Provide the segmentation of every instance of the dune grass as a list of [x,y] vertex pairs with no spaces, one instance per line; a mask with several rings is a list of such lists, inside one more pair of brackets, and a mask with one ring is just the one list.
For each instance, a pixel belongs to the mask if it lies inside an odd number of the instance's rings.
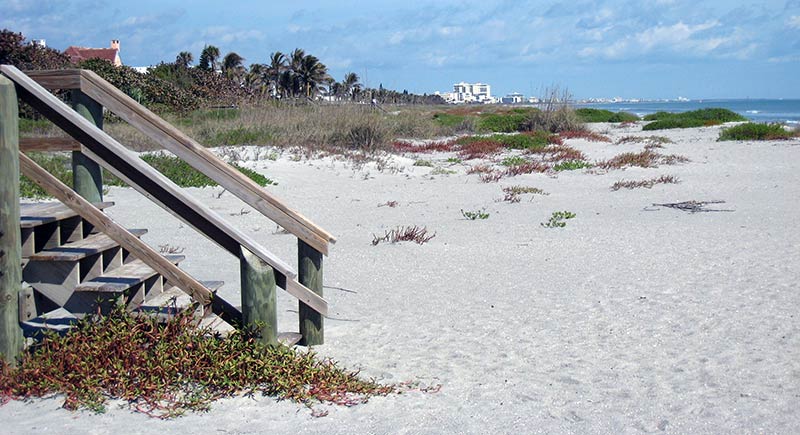
[[630,122],[639,121],[640,119],[637,115],[627,112],[613,112],[608,110],[591,108],[580,108],[575,110],[576,115],[580,118],[580,120],[587,123],[612,122],[616,123],[619,122]]

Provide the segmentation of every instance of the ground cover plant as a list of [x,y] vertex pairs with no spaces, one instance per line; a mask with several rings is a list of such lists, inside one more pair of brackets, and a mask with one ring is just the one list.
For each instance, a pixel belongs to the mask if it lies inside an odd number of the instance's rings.
[[570,131],[563,131],[559,133],[559,136],[564,139],[569,139],[580,138],[585,139],[589,141],[596,142],[613,142],[610,138],[604,135],[586,130]]
[[646,188],[650,189],[657,184],[675,184],[679,183],[679,179],[670,175],[661,175],[660,177],[642,180],[621,180],[614,183],[610,188],[613,192],[623,188],[627,189]]
[[734,112],[727,109],[717,108],[707,108],[678,113],[658,112],[645,116],[645,121],[654,121],[644,126],[642,130],[646,131],[676,128],[688,128],[717,125],[728,122],[746,121],[746,118]]
[[613,112],[608,110],[591,108],[579,108],[574,111],[581,121],[588,123],[593,123],[604,122],[608,123],[613,122],[634,122],[640,120],[638,116],[634,114],[626,112]]
[[565,220],[576,218],[576,214],[569,211],[557,211],[553,212],[550,218],[547,222],[542,222],[541,225],[546,228],[562,228],[566,226]]
[[590,163],[582,160],[566,160],[558,163],[552,168],[556,171],[576,170],[593,167]]
[[634,166],[646,168],[656,167],[661,164],[669,165],[687,162],[690,160],[684,156],[676,155],[666,155],[658,153],[648,149],[637,153],[631,152],[620,154],[608,160],[595,162],[595,166],[604,169],[620,169],[625,167]]
[[720,133],[718,141],[751,140],[786,140],[796,137],[800,137],[800,133],[788,131],[780,124],[775,123],[771,124],[763,124],[750,122],[723,129]]
[[421,245],[428,242],[436,236],[437,233],[429,234],[426,227],[419,227],[415,225],[413,226],[399,226],[391,230],[387,230],[383,236],[378,236],[373,234],[373,239],[372,244],[377,245],[383,242],[396,243],[404,241],[412,241]]
[[489,218],[490,214],[485,211],[485,207],[484,209],[472,211],[466,211],[462,209],[460,210],[463,217],[468,220],[484,220]]
[[513,203],[517,203],[521,201],[520,196],[524,194],[530,194],[549,195],[541,189],[535,187],[515,185],[516,186],[511,186],[502,188],[504,195],[503,201]]
[[190,309],[165,323],[159,323],[155,318],[131,315],[121,308],[105,316],[89,316],[64,336],[50,334],[21,358],[15,369],[0,361],[0,401],[64,395],[64,408],[103,412],[109,399],[123,399],[132,410],[161,418],[176,417],[186,412],[207,410],[213,400],[242,393],[260,394],[293,401],[312,407],[316,402],[350,406],[365,402],[373,395],[385,395],[397,390],[397,386],[380,384],[360,378],[357,372],[340,368],[331,360],[318,358],[313,352],[301,352],[282,346],[260,345],[253,334],[237,331],[224,338],[212,334],[209,330],[197,328]]

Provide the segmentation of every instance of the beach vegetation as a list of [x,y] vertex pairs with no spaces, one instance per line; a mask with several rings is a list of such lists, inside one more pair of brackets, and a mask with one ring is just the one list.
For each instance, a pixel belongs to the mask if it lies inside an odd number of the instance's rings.
[[596,162],[594,166],[604,169],[619,169],[633,166],[647,168],[657,167],[660,164],[669,165],[688,162],[690,160],[684,156],[676,155],[664,155],[648,149],[640,152],[630,152],[620,154],[610,159]]
[[505,158],[501,161],[501,165],[506,166],[511,166],[523,164],[528,162],[528,160],[520,156],[510,156]]
[[578,170],[580,169],[593,167],[590,163],[582,160],[566,160],[558,163],[552,168],[556,171]]
[[502,188],[504,195],[503,201],[511,203],[517,203],[521,201],[521,195],[525,194],[542,195],[549,195],[541,189],[535,187],[529,186],[514,185]]
[[626,112],[613,112],[608,110],[591,108],[579,108],[574,111],[581,121],[588,123],[598,123],[602,122],[606,123],[629,122],[639,121],[640,119],[637,115]]
[[622,189],[628,189],[645,188],[649,189],[658,184],[676,184],[680,182],[678,178],[671,175],[661,175],[660,177],[642,180],[621,180],[614,183],[610,188],[613,192]]
[[559,136],[564,139],[573,139],[578,138],[587,140],[593,142],[613,142],[608,136],[587,130],[569,130],[567,131],[563,131],[559,133]]
[[730,110],[721,108],[705,108],[691,111],[676,113],[664,112],[662,111],[647,115],[643,118],[647,121],[654,121],[642,127],[644,131],[678,128],[689,128],[718,125],[723,123],[730,122],[746,121],[746,118]]
[[463,162],[462,161],[460,158],[456,157],[451,157],[446,160],[447,163],[455,164],[459,164]]
[[479,180],[484,183],[490,183],[499,181],[503,177],[504,173],[500,171],[493,170],[489,172],[479,173]]
[[572,219],[576,217],[575,213],[568,211],[554,211],[547,222],[540,223],[540,225],[546,228],[562,228],[566,226],[566,220]]
[[22,400],[60,395],[64,398],[63,408],[74,410],[84,409],[103,413],[110,398],[124,401],[131,410],[160,418],[178,417],[188,411],[207,411],[214,400],[242,393],[261,394],[299,403],[311,408],[318,403],[350,406],[366,402],[370,397],[395,392],[398,387],[364,379],[357,372],[341,368],[332,360],[318,357],[314,352],[299,351],[283,346],[260,345],[255,332],[237,331],[225,337],[214,334],[211,330],[197,327],[192,310],[187,310],[163,324],[153,317],[131,315],[122,306],[107,315],[87,316],[63,336],[51,332],[23,355],[14,369],[0,359],[0,403],[11,399]]
[[421,160],[416,160],[413,164],[413,166],[428,167],[433,167],[434,165],[430,160],[426,160],[420,159]]
[[513,165],[507,168],[504,175],[513,176],[535,173],[543,173],[548,171],[552,169],[551,166],[543,162],[533,161],[517,165]]
[[374,234],[372,244],[377,245],[383,242],[393,243],[392,244],[404,241],[411,241],[420,245],[428,242],[436,236],[436,233],[430,234],[426,227],[415,226],[399,226],[393,229],[385,231],[384,236],[378,236]]
[[490,214],[485,211],[485,207],[484,209],[472,211],[466,211],[462,209],[460,210],[463,217],[468,220],[484,220],[489,218]]
[[754,123],[750,122],[722,129],[718,141],[755,140],[783,140],[790,139],[794,137],[800,137],[799,133],[787,130],[783,125],[775,123],[769,124]]

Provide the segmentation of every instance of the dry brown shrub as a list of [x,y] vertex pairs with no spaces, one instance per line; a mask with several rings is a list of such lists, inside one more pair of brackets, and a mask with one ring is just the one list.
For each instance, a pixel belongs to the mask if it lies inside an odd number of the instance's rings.
[[514,176],[524,174],[538,173],[542,173],[546,172],[551,169],[551,166],[541,162],[530,162],[524,164],[511,166],[506,170],[505,174],[509,176]]
[[634,166],[646,168],[656,167],[660,164],[670,165],[678,163],[688,162],[690,160],[684,156],[674,155],[663,155],[650,150],[646,150],[636,153],[631,152],[619,154],[611,159],[597,162],[595,166],[604,169],[617,169]]
[[475,165],[470,167],[466,170],[466,174],[476,174],[474,173],[482,174],[489,173],[493,172],[493,168],[487,165]]
[[676,184],[680,182],[679,178],[669,175],[661,175],[660,177],[644,180],[621,180],[614,183],[610,188],[612,191],[616,191],[622,188],[628,189],[643,188],[651,188],[657,184]]
[[393,149],[398,152],[426,153],[437,152],[446,152],[453,151],[456,146],[455,140],[437,141],[417,145],[407,141],[398,140],[392,143]]
[[607,136],[590,131],[586,130],[570,130],[566,131],[562,131],[558,135],[565,139],[572,139],[579,138],[594,142],[612,142],[612,140]]
[[479,140],[462,145],[459,155],[464,159],[467,160],[479,158],[485,158],[489,155],[495,154],[499,152],[503,149],[503,144],[499,142],[490,140]]
[[484,183],[488,183],[495,182],[499,181],[503,176],[503,172],[499,171],[490,171],[492,172],[481,173],[479,176],[480,181]]

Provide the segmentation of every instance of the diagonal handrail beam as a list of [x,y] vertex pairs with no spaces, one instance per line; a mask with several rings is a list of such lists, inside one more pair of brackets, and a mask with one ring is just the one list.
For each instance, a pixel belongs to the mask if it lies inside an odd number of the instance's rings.
[[186,193],[173,182],[157,171],[99,128],[75,112],[37,83],[13,66],[1,65],[0,71],[15,83],[19,97],[80,143],[85,154],[106,168],[157,204],[200,232],[238,258],[244,248],[248,250],[274,268],[279,286],[322,315],[327,315],[327,301],[297,281],[297,273],[288,265],[225,221],[217,214]]
[[54,71],[33,71],[28,74],[45,87],[54,88],[77,85],[81,91],[141,132],[216,182],[221,186],[264,215],[320,252],[327,256],[329,243],[335,243],[335,237],[298,212],[292,209],[252,180],[230,166],[209,150],[143,106],[92,71],[86,70],[58,70]]

